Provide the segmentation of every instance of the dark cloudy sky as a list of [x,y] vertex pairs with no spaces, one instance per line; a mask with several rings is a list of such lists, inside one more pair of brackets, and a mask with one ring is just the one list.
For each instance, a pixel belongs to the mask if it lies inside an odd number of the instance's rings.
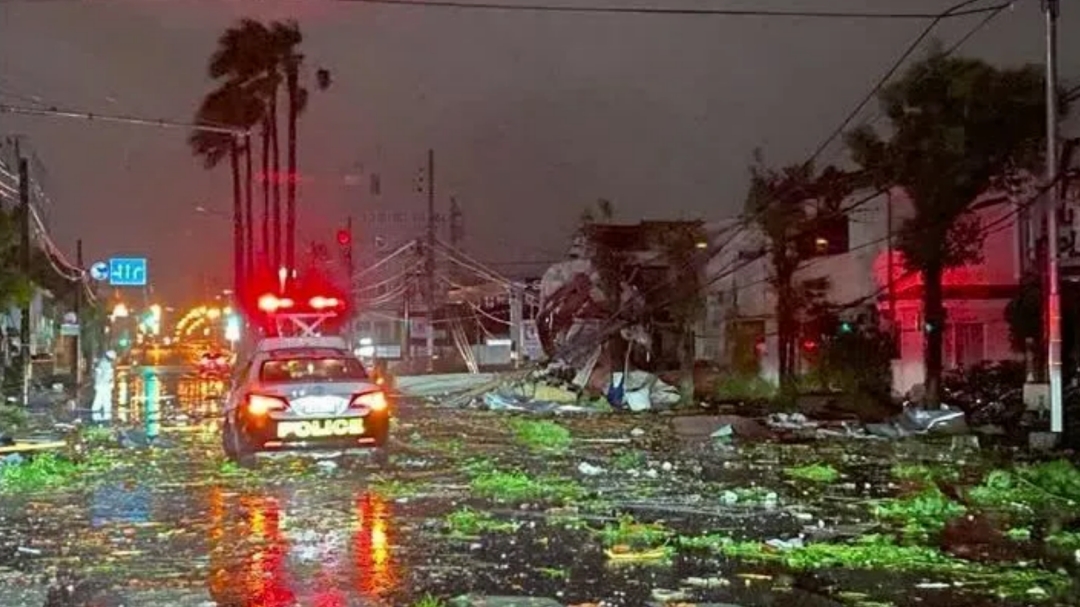
[[[920,21],[890,21],[510,13],[368,5],[347,1],[197,0],[0,0],[0,101],[13,104],[43,103],[82,110],[188,120],[209,83],[204,65],[219,33],[239,17],[300,19],[308,65],[333,71],[333,89],[314,94],[301,126],[301,239],[332,238],[334,226],[362,203],[342,182],[362,169],[381,171],[386,194],[408,210],[424,208],[411,182],[429,146],[437,151],[437,177],[443,194],[456,194],[466,213],[468,250],[478,257],[497,262],[550,259],[561,254],[581,208],[601,196],[613,200],[621,218],[719,218],[737,213],[742,204],[748,159],[757,145],[773,163],[803,160],[924,26]],[[56,205],[50,212],[55,239],[69,252],[81,236],[91,260],[123,252],[149,255],[155,282],[168,293],[178,294],[202,272],[228,277],[230,225],[223,219],[194,212],[198,205],[229,211],[228,170],[206,172],[188,155],[184,131],[0,114],[0,132],[27,134],[49,171],[46,184]],[[1042,61],[1043,35],[1038,0],[1019,0],[963,47],[966,52],[1003,64]],[[954,0],[798,1],[657,0],[651,5],[937,12]],[[1080,74],[1080,9],[1063,2],[1061,52],[1063,77]],[[976,16],[948,21],[936,31],[947,45],[983,17]],[[837,145],[823,159],[842,159]]]

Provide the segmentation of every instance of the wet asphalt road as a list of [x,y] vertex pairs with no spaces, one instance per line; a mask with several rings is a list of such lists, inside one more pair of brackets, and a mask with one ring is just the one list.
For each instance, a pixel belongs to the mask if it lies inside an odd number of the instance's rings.
[[368,488],[372,471],[363,460],[352,462],[346,474],[303,459],[269,470],[276,462],[263,466],[254,480],[244,471],[229,471],[237,476],[217,483],[218,472],[230,467],[221,460],[217,416],[226,382],[177,369],[137,368],[117,372],[115,416],[117,427],[133,429],[136,437],[146,418],[160,415],[162,447],[151,453],[139,448],[116,450],[115,463],[92,489],[3,501],[0,512],[24,534],[0,533],[17,542],[0,571],[0,605],[36,607],[45,604],[43,583],[58,574],[79,590],[65,603],[103,605],[213,605],[279,607],[295,604],[340,607],[365,603],[394,589],[398,574],[389,550],[394,536],[392,509],[388,501]]
[[[890,492],[878,479],[897,457],[926,459],[929,454],[888,451],[871,461],[841,448],[833,453],[851,481],[821,490],[784,482],[781,464],[806,460],[784,448],[738,462],[729,458],[695,467],[702,453],[669,451],[670,437],[652,437],[657,419],[611,416],[569,422],[576,447],[560,455],[527,453],[505,428],[506,415],[454,411],[405,401],[399,406],[393,466],[382,470],[364,456],[318,461],[302,456],[263,461],[254,473],[227,464],[221,454],[218,413],[226,382],[171,369],[146,368],[123,371],[117,378],[116,426],[135,430],[156,410],[161,417],[162,443],[157,449],[121,448],[113,441],[90,450],[101,455],[83,481],[37,494],[0,495],[0,607],[212,607],[349,607],[365,605],[414,605],[428,594],[446,597],[469,593],[552,597],[558,604],[632,606],[652,604],[660,589],[687,587],[687,580],[714,580],[711,589],[693,591],[701,604],[832,606],[857,603],[836,596],[861,596],[865,604],[973,606],[1007,604],[946,587],[915,589],[929,577],[888,571],[832,570],[825,576],[794,574],[772,567],[681,555],[666,566],[610,564],[602,546],[581,524],[612,525],[620,512],[662,522],[683,533],[717,532],[756,540],[803,535],[808,526],[855,527],[866,524],[865,501]],[[588,485],[596,510],[568,511],[578,522],[555,526],[559,512],[526,502],[501,504],[477,498],[461,470],[468,457],[488,458],[529,470],[535,475],[554,474]],[[482,511],[513,524],[513,531],[452,538],[445,529],[449,513]],[[776,488],[781,505],[717,509],[716,484],[732,487]],[[596,477],[579,471],[581,462],[593,462],[608,470]],[[956,453],[933,454],[948,462]]]

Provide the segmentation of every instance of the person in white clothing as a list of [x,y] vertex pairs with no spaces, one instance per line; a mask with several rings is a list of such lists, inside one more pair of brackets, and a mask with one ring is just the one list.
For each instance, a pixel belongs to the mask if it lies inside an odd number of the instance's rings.
[[108,350],[96,366],[94,376],[94,397],[91,409],[92,421],[96,423],[111,423],[114,385],[114,362],[116,358],[116,351]]

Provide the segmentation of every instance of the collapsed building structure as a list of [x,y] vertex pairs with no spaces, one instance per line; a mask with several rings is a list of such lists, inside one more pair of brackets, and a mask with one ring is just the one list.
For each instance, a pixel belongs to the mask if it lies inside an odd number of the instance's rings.
[[[703,222],[644,221],[633,225],[586,223],[576,234],[566,260],[551,266],[541,280],[537,330],[544,352],[550,359],[564,362],[576,371],[575,384],[603,392],[633,369],[646,372],[655,380],[655,373],[677,369],[682,361],[679,347],[684,333],[684,321],[673,316],[671,302],[666,301],[673,276],[682,273],[696,280],[701,277],[708,255],[708,237]],[[695,247],[700,253],[683,266],[671,253],[671,240],[674,233],[693,233]],[[695,318],[691,323],[699,330],[705,318]],[[628,388],[633,389],[636,382],[629,376]]]

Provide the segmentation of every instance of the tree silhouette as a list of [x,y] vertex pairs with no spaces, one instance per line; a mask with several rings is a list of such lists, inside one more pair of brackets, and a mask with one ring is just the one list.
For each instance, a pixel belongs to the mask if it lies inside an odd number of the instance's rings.
[[[234,94],[244,98],[244,105],[258,110],[251,116],[253,123],[244,125],[248,128],[260,127],[261,143],[262,204],[260,262],[275,266],[280,263],[280,185],[275,177],[277,173],[277,98],[282,79],[277,62],[271,29],[254,19],[244,19],[228,29],[218,38],[217,46],[208,63],[208,75],[221,83],[219,90],[232,89]],[[271,225],[276,236],[271,240]],[[216,90],[207,95],[214,95]]]
[[[298,119],[307,106],[308,92],[301,82],[304,57],[299,51],[303,36],[296,21],[274,21],[268,25],[252,19],[244,19],[223,33],[209,63],[208,71],[211,78],[225,82],[224,86],[237,86],[249,97],[258,102],[260,109],[259,119],[250,127],[261,126],[261,154],[263,209],[261,232],[264,256],[268,264],[274,267],[295,264],[296,205],[298,180],[297,137]],[[278,123],[279,92],[284,84],[287,103],[287,167],[285,176],[281,174]],[[329,88],[331,81],[330,72],[322,67],[315,74],[316,84],[320,91]],[[286,186],[285,205],[285,243],[282,242],[281,184]]]
[[880,93],[880,104],[890,123],[887,137],[866,125],[848,135],[847,141],[857,163],[882,187],[902,187],[913,202],[914,215],[902,224],[896,244],[910,270],[921,272],[923,283],[923,316],[925,320],[925,385],[928,402],[938,404],[943,363],[942,345],[946,319],[942,283],[944,270],[980,260],[983,235],[972,207],[977,198],[1036,165],[1041,156],[1045,125],[1044,77],[1040,68],[998,69],[982,61],[948,56],[938,48]]
[[777,170],[765,167],[760,152],[755,152],[755,163],[750,167],[751,181],[745,204],[745,212],[754,220],[765,239],[765,252],[770,266],[769,283],[776,297],[776,310],[778,357],[778,371],[781,393],[787,396],[793,395],[795,387],[798,336],[801,317],[821,300],[829,286],[827,277],[797,281],[796,273],[809,256],[805,244],[816,223],[833,218],[841,211],[840,204],[852,191],[856,181],[830,166],[818,175],[811,163],[793,165]]
[[[243,288],[244,232],[244,204],[240,168],[241,146],[237,135],[215,130],[197,129],[189,135],[188,142],[194,155],[202,159],[205,169],[215,169],[225,158],[229,158],[232,179],[234,238],[234,275],[237,289]],[[205,97],[196,114],[196,124],[212,127],[229,127],[248,128],[257,123],[261,114],[261,105],[239,86],[229,83]]]

